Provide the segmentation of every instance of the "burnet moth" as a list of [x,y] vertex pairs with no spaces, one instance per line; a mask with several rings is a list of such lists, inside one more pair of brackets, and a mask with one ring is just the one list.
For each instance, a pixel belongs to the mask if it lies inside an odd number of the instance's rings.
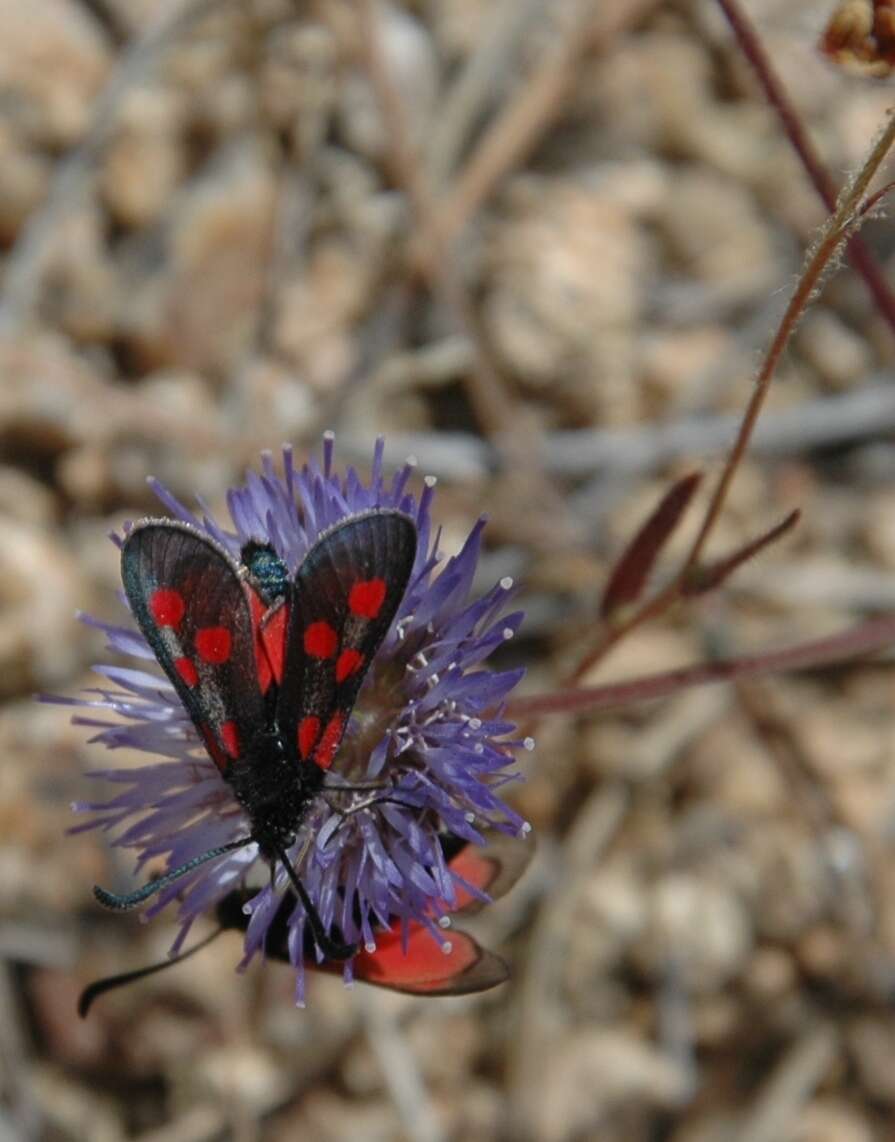
[[[281,905],[282,937],[269,933],[266,951],[275,958],[285,958],[285,919],[299,898],[309,922],[305,966],[332,969],[352,957],[354,978],[420,994],[453,994],[490,987],[506,978],[504,963],[458,932],[445,955],[422,925],[380,929],[375,953],[344,942],[338,930],[326,930],[288,855],[311,803],[330,788],[342,788],[330,773],[366,673],[395,616],[407,587],[416,554],[417,532],[412,518],[394,509],[373,509],[343,520],[319,536],[292,577],[270,544],[251,542],[243,547],[238,564],[223,547],[188,523],[150,518],[134,525],[122,541],[122,579],[131,610],[152,651],[179,696],[209,754],[248,817],[247,835],[193,859],[128,895],[117,895],[97,886],[94,895],[106,908],[131,909],[203,864],[253,843],[272,868],[283,866],[292,888]],[[451,856],[451,871],[477,891],[499,894],[508,887],[506,869],[515,862],[505,853],[488,856],[468,846]],[[207,941],[159,965],[96,982],[83,993],[79,1009],[84,1014],[98,994],[173,964],[202,947]],[[242,906],[252,893],[248,889],[231,892],[218,906],[219,931],[248,924]],[[461,890],[452,911],[468,909],[473,901]],[[312,955],[314,942],[324,959]]]
[[[473,937],[451,925],[444,947],[438,947],[422,924],[411,924],[406,934],[397,920],[387,929],[378,929],[375,951],[360,950],[354,959],[353,976],[357,981],[406,994],[431,997],[460,995],[487,990],[507,980],[508,968],[499,956],[481,947]],[[483,893],[493,902],[510,890],[528,866],[533,846],[496,834],[484,847],[468,844],[448,835],[441,840],[451,870],[458,880],[456,899],[445,911],[453,918],[473,915],[483,905]],[[209,935],[189,949],[165,961],[97,981],[82,992],[77,1009],[85,1017],[94,1001],[102,994],[138,980],[188,959],[227,931],[245,931],[250,920],[243,907],[252,894],[250,889],[237,889],[227,894],[217,905],[217,925]],[[287,892],[268,931],[265,948],[267,957],[289,963],[288,918],[295,904],[295,895]],[[341,962],[330,959],[319,960],[307,939],[304,954],[305,970],[334,974],[341,971]]]

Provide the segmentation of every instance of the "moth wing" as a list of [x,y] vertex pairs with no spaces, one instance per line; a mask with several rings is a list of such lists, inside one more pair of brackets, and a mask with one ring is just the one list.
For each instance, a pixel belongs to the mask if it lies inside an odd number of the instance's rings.
[[[451,949],[447,953],[434,941],[430,932],[420,924],[411,924],[405,953],[399,925],[395,924],[386,932],[377,934],[375,952],[358,952],[353,968],[354,978],[374,985],[410,994],[434,996],[460,995],[489,989],[506,980],[509,973],[506,963],[494,953],[481,947],[468,933],[452,928],[444,932]],[[496,900],[510,890],[525,870],[533,853],[533,844],[495,833],[484,847],[467,843],[449,862],[449,868],[466,882]],[[459,882],[456,886],[456,901],[449,911],[454,915],[470,915],[481,909],[485,904]]]
[[404,596],[416,556],[417,532],[413,519],[398,511],[376,509],[339,523],[320,537],[302,561],[293,583],[283,675],[277,706],[277,723],[288,751],[295,750],[298,759],[327,769],[332,764],[369,665],[386,635]]
[[[481,947],[468,933],[453,928],[444,932],[451,949],[446,954],[422,925],[411,925],[405,955],[399,924],[378,936],[375,952],[361,951],[355,959],[353,971],[356,979],[378,986],[410,994],[434,996],[458,995],[487,990],[506,980],[509,974],[506,963],[494,953]],[[533,844],[495,833],[484,847],[467,843],[449,862],[449,868],[467,883],[497,900],[512,888],[531,860]],[[456,901],[449,911],[454,915],[472,915],[486,904],[458,882],[456,886]]]
[[[417,922],[409,924],[406,948],[399,921],[388,929],[377,931],[375,951],[360,950],[353,960],[353,975],[356,980],[389,990],[415,995],[435,997],[465,994],[487,990],[505,981],[510,973],[503,958],[480,946],[468,933],[453,928],[445,931],[444,938],[451,948],[446,953],[425,926]],[[271,924],[265,942],[265,955],[289,963],[288,920],[295,902],[287,898]],[[245,931],[249,920],[241,908],[246,896],[236,891],[218,905],[218,917],[222,927]],[[496,860],[488,857],[482,860],[476,852],[477,886],[493,892],[504,873]],[[305,960],[305,970],[341,975],[343,964],[332,961],[318,962],[310,953]],[[462,864],[468,873],[474,871],[467,860]]]
[[223,771],[243,752],[252,737],[264,723],[264,703],[259,686],[255,652],[255,637],[248,599],[237,565],[220,546],[185,523],[150,520],[135,525],[124,540],[121,555],[122,579],[131,610],[158,661],[184,705],[217,766]]
[[390,990],[421,996],[438,996],[461,995],[490,989],[505,981],[509,974],[508,966],[499,956],[482,947],[467,933],[453,929],[444,934],[451,950],[445,952],[422,925],[411,925],[405,952],[399,924],[376,936],[377,947],[374,952],[360,951],[354,959],[353,972],[355,979]]
[[[509,892],[526,870],[534,854],[534,843],[531,837],[525,840],[496,833],[489,836],[486,845],[466,844],[449,862],[449,869],[468,884],[487,894],[492,901],[499,899]],[[455,883],[456,902],[449,912],[453,914],[471,915],[481,910],[487,902],[473,895],[463,883]]]

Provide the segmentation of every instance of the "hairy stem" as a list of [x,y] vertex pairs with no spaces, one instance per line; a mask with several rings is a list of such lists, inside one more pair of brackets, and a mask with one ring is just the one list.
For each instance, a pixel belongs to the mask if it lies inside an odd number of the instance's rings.
[[843,193],[836,211],[827,224],[808,261],[765,357],[733,447],[726,461],[698,534],[686,559],[680,579],[695,566],[721,511],[734,475],[745,453],[783,352],[796,328],[821,280],[822,276],[851,230],[860,223],[862,202],[868,187],[895,141],[895,111],[890,111],[888,122],[863,167]]
[[[829,211],[835,211],[837,192],[834,181],[814,147],[802,121],[781,80],[770,61],[755,27],[737,0],[717,0],[729,23],[743,53],[751,65],[768,101],[775,111],[783,129],[817,192]],[[873,255],[859,236],[853,236],[848,243],[848,257],[856,271],[863,277],[880,313],[895,334],[895,297]]]
[[570,678],[571,683],[577,682],[599,662],[609,650],[633,629],[662,614],[684,596],[687,582],[696,569],[705,547],[723,508],[733,479],[744,457],[781,357],[822,278],[843,243],[867,216],[865,197],[869,185],[878,172],[895,140],[895,110],[891,110],[885,125],[866,162],[844,190],[834,214],[828,221],[812,251],[765,356],[751,397],[744,412],[734,445],[728,454],[696,536],[680,568],[667,585],[623,620],[608,627],[598,642],[583,658]]
[[546,714],[591,712],[629,705],[635,702],[667,697],[688,687],[780,672],[819,668],[878,651],[895,642],[895,617],[870,620],[829,637],[762,654],[699,664],[602,686],[571,689],[516,699],[508,704],[507,715],[518,719],[539,717]]

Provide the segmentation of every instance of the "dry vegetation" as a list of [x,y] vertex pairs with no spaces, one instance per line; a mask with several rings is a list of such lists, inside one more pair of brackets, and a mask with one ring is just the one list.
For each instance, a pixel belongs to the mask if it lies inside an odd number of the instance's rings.
[[[73,1010],[86,981],[163,956],[173,928],[100,913],[89,888],[128,866],[98,835],[67,836],[70,800],[88,795],[84,771],[105,761],[59,708],[34,705],[32,692],[85,687],[102,646],[73,616],[77,607],[117,618],[117,558],[106,531],[152,509],[149,472],[189,501],[198,491],[215,506],[262,448],[316,449],[323,428],[335,428],[341,457],[364,462],[381,431],[393,463],[412,452],[439,481],[438,514],[451,549],[484,507],[491,518],[482,584],[509,573],[523,582],[529,619],[511,654],[529,667],[528,692],[554,690],[599,637],[599,597],[618,554],[674,478],[701,466],[716,473],[807,249],[827,215],[715,0],[306,0],[0,0],[0,900],[0,1138],[106,1142],[529,1140],[533,1142],[868,1142],[890,1138],[895,1107],[895,689],[887,662],[684,690],[661,702],[583,717],[544,716],[515,803],[534,823],[539,853],[524,883],[479,920],[479,933],[513,962],[513,981],[487,996],[427,1003],[314,980],[307,1011],[292,1008],[290,973],[277,965],[235,976],[239,941],[230,935],[176,970],[102,1000],[86,1023]],[[878,297],[846,262],[796,332],[712,539],[711,554],[728,552],[801,507],[800,526],[713,594],[641,626],[584,677],[599,683],[822,636],[895,607],[895,475],[890,223],[878,217],[861,230]],[[835,183],[863,162],[892,102],[892,83],[839,72],[815,50],[832,0],[741,0]],[[685,556],[712,480],[663,556],[658,581]]]

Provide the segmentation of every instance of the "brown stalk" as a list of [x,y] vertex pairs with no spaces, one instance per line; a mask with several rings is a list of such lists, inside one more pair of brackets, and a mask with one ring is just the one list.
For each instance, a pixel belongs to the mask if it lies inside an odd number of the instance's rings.
[[[396,184],[406,193],[421,232],[430,232],[434,209],[434,201],[422,163],[412,143],[401,98],[389,75],[387,63],[383,55],[375,0],[359,0],[357,7],[360,29],[360,44],[372,88],[386,126],[392,175]],[[489,436],[495,437],[507,429],[507,417],[513,406],[512,396],[506,389],[478,330],[470,321],[471,310],[442,244],[428,247],[429,255],[419,267],[430,285],[439,290],[466,330],[475,348],[477,366],[470,376],[469,395],[474,411]]]
[[682,588],[682,594],[688,597],[692,597],[708,593],[718,588],[738,568],[789,532],[799,521],[801,513],[798,508],[791,512],[778,524],[728,556],[706,565],[695,568]]
[[[743,53],[751,65],[768,101],[775,111],[785,132],[811,181],[828,210],[835,211],[837,190],[833,179],[816,150],[788,93],[767,54],[755,27],[737,0],[717,0],[729,23]],[[879,311],[895,334],[895,297],[873,255],[859,236],[853,236],[848,243],[848,257],[853,266],[864,279]]]
[[375,0],[359,0],[360,44],[370,82],[386,125],[393,174],[397,185],[407,193],[420,234],[434,235],[428,257],[417,267],[429,288],[439,294],[453,313],[474,347],[475,365],[467,377],[469,399],[478,420],[498,452],[545,519],[555,520],[559,532],[573,533],[575,527],[566,504],[546,474],[539,460],[541,449],[537,426],[523,413],[503,379],[484,330],[455,265],[451,243],[439,240],[433,223],[437,206],[422,163],[412,142],[401,98],[393,83],[382,50]]
[[862,203],[868,187],[895,141],[895,112],[890,112],[888,121],[865,164],[844,192],[837,209],[825,228],[809,260],[772,341],[760,370],[734,446],[727,459],[702,525],[685,563],[684,573],[691,571],[696,565],[722,508],[733,477],[744,455],[782,354],[818,286],[825,271],[851,230],[860,224]]
[[659,0],[616,0],[611,4],[601,6],[599,25],[590,29],[596,6],[589,2],[582,3],[559,44],[529,79],[520,93],[490,125],[439,205],[416,251],[417,258],[425,260],[433,256],[433,252],[452,242],[510,171],[526,158],[562,112],[564,101],[578,77],[584,56],[604,53],[622,32],[631,27],[658,5]]
[[829,637],[758,655],[698,664],[617,683],[522,697],[510,702],[507,707],[508,716],[518,719],[534,718],[549,714],[594,712],[666,697],[688,687],[788,671],[814,669],[849,660],[881,650],[895,642],[895,616],[870,620]]
[[842,244],[866,216],[864,200],[868,187],[895,141],[895,111],[890,111],[888,120],[864,165],[845,190],[834,214],[828,221],[807,262],[765,357],[743,416],[734,445],[728,454],[696,537],[679,571],[663,589],[622,621],[609,627],[597,644],[583,658],[570,679],[576,683],[599,662],[630,631],[666,611],[684,595],[685,584],[696,573],[704,548],[719,517],[735,474],[743,459],[781,357],[823,276]]

